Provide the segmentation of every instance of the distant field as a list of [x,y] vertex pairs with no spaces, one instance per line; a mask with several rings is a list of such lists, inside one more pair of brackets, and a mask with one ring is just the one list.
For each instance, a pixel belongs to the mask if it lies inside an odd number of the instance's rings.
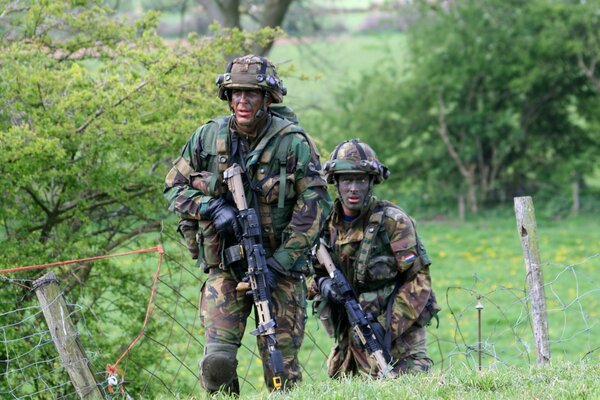
[[391,61],[400,66],[404,62],[405,46],[405,36],[401,33],[387,33],[385,34],[343,35],[332,37],[316,37],[299,40],[284,39],[278,42],[273,48],[269,56],[273,62],[279,65],[284,75],[284,83],[288,89],[288,95],[285,101],[300,113],[303,120],[310,117],[303,115],[307,110],[316,109],[320,112],[325,112],[332,107],[335,102],[335,95],[342,86],[349,85],[363,73],[371,69],[384,60]]

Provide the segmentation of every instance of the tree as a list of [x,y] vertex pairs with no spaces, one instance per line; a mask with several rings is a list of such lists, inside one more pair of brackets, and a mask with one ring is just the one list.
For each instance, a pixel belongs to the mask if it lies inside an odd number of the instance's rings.
[[[247,16],[261,29],[266,27],[273,28],[281,28],[285,17],[291,4],[295,0],[269,0],[255,1],[233,0],[220,0],[216,1],[208,0],[198,0],[207,11],[212,9],[221,25],[227,28],[235,28],[242,29],[242,16]],[[273,44],[273,40],[262,44],[258,44],[253,50],[255,54],[267,55]]]
[[358,86],[339,96],[344,110],[341,121],[348,129],[374,138],[384,132],[389,139],[380,151],[406,188],[415,180],[417,193],[438,196],[443,187],[460,199],[466,199],[470,212],[477,213],[481,204],[494,203],[514,194],[535,191],[547,182],[555,194],[565,186],[564,175],[576,165],[579,177],[593,168],[593,159],[586,154],[597,144],[597,134],[590,126],[591,121],[598,120],[600,96],[578,60],[593,60],[598,51],[583,44],[595,37],[596,25],[589,23],[589,16],[598,6],[598,2],[580,3],[535,1],[529,2],[489,0],[484,1],[464,0],[432,8],[429,1],[423,11],[423,17],[409,33],[408,70],[400,71],[392,65],[382,66],[374,74],[367,74]]
[[0,84],[0,179],[2,190],[0,257],[3,265],[20,265],[104,254],[127,245],[144,233],[158,231],[165,213],[161,184],[172,158],[196,126],[218,113],[226,112],[226,105],[217,98],[214,79],[230,56],[247,51],[254,41],[263,42],[272,38],[272,32],[263,32],[248,36],[236,30],[221,31],[211,41],[192,36],[189,45],[174,49],[167,47],[154,31],[158,15],[150,13],[132,25],[112,19],[108,10],[98,7],[99,1],[82,1],[75,2],[15,1],[7,4],[0,19],[2,80]]

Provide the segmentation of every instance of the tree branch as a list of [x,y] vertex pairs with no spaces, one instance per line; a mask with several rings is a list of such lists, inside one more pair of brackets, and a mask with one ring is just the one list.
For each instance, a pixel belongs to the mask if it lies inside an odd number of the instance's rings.
[[[112,104],[110,108],[116,108],[127,100],[133,95],[147,85],[150,81],[144,80],[138,86],[128,93],[123,97]],[[102,115],[105,111],[105,107],[100,107],[94,114],[93,116],[76,129],[76,133],[80,133],[84,131],[88,126]],[[167,75],[171,73],[179,65],[176,63],[167,70],[163,75]]]
[[161,229],[161,221],[152,221],[135,229],[121,236],[117,239],[113,241],[108,243],[104,248],[106,252],[111,251],[123,245],[128,241],[140,235],[145,233],[154,232]]
[[596,78],[595,73],[595,68],[597,60],[591,60],[591,64],[588,68],[585,63],[581,51],[578,55],[578,64],[583,73],[589,78],[595,88],[600,92],[600,81]]
[[30,195],[33,200],[46,214],[50,214],[50,211],[37,195],[32,188],[28,187],[25,187],[24,190]]
[[440,93],[439,100],[438,130],[438,132],[444,143],[448,152],[457,165],[461,173],[465,178],[469,176],[469,172],[467,168],[461,159],[460,156],[451,142],[448,131],[447,124],[445,118],[445,106],[444,101]]

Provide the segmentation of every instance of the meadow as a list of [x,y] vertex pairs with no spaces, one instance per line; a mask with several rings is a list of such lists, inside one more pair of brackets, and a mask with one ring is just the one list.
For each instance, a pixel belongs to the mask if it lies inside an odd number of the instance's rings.
[[[304,384],[290,394],[291,398],[313,397],[325,389],[335,398],[373,398],[369,393],[383,390],[383,398],[391,398],[393,393],[406,393],[399,398],[411,398],[418,394],[431,398],[456,398],[474,395],[483,398],[509,398],[517,392],[522,399],[533,393],[543,393],[543,380],[552,381],[557,388],[566,378],[551,375],[562,365],[568,367],[570,374],[583,377],[586,370],[593,369],[599,358],[600,339],[598,306],[600,301],[597,273],[600,263],[600,232],[594,219],[586,216],[557,220],[543,217],[538,220],[538,229],[545,282],[553,369],[536,369],[536,350],[529,317],[524,260],[514,218],[508,209],[462,222],[449,219],[417,220],[419,231],[433,261],[432,270],[433,284],[442,310],[438,327],[433,324],[428,328],[429,352],[435,364],[431,375],[426,377],[402,377],[397,384],[374,382],[360,378],[342,382],[330,382],[326,374],[326,358],[332,343],[314,315],[309,314],[305,338],[300,356],[304,375]],[[187,333],[172,338],[164,347],[172,347],[171,355],[166,352],[162,369],[172,371],[167,376],[177,374],[185,363],[190,370],[195,369],[195,357],[201,357],[203,337],[197,314],[198,288],[204,276],[193,268],[176,236],[166,234],[162,239],[167,249],[167,265],[163,272],[156,302],[160,310],[151,323],[172,330],[179,324],[187,326]],[[239,373],[244,396],[266,397],[262,375],[261,362],[257,356],[255,339],[247,330],[239,356]],[[174,388],[179,387],[184,398],[199,390],[192,375],[180,373]],[[478,318],[475,306],[480,300],[484,307],[481,313],[482,372],[478,372]],[[175,310],[167,310],[169,299],[175,292],[187,300]],[[535,377],[521,397],[517,382],[527,380],[531,373]],[[134,267],[140,271],[144,270],[148,280],[153,267]],[[178,290],[162,285],[176,276],[183,277],[169,284]],[[580,385],[589,385],[589,379],[576,380]],[[171,316],[168,321],[161,316],[165,310]],[[172,357],[176,353],[184,358]],[[419,389],[414,393],[416,381]]]

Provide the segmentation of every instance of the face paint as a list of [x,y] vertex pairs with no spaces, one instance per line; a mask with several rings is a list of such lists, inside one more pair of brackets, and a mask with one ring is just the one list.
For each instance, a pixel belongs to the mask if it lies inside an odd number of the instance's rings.
[[356,174],[340,174],[338,180],[338,190],[344,213],[349,216],[358,216],[360,213],[370,194],[371,184],[371,179],[367,174],[361,173]]
[[241,126],[247,126],[252,124],[257,113],[263,105],[263,91],[259,90],[232,90],[231,99],[231,105],[237,124]]

